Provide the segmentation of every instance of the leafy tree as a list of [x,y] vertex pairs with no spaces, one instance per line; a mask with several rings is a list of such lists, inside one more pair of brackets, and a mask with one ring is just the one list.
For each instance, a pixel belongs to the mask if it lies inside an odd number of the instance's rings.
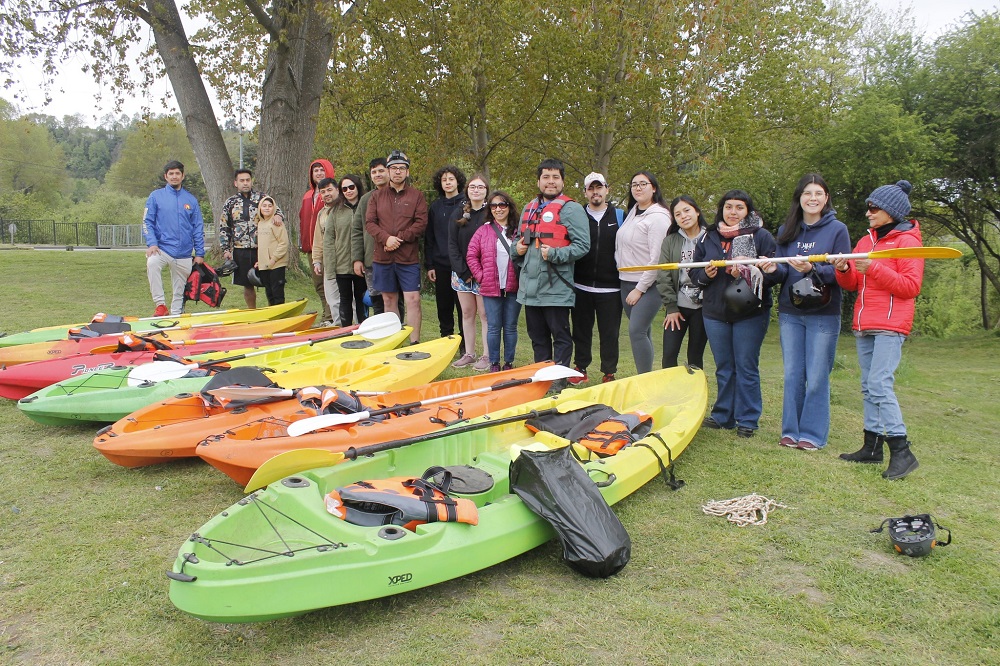
[[46,128],[26,120],[0,120],[0,194],[18,192],[32,197],[45,205],[54,206],[59,200],[65,177],[65,160],[62,152]]
[[180,121],[173,116],[151,120],[135,128],[125,139],[120,157],[108,172],[106,182],[112,189],[131,196],[145,198],[153,190],[164,186],[163,167],[169,160],[178,160],[184,163],[186,173],[185,186],[202,201],[206,192],[200,182],[198,164]]

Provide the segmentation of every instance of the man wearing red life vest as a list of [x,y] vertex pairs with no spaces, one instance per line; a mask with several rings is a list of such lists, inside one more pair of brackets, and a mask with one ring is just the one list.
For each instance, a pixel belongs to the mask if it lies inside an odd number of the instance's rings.
[[[576,302],[573,284],[575,262],[587,254],[590,246],[589,224],[582,206],[563,195],[565,170],[561,161],[549,158],[543,161],[537,169],[539,196],[527,204],[521,218],[518,241],[515,247],[521,266],[517,300],[525,307],[526,327],[533,349],[535,362],[551,360],[568,367],[571,361],[573,346],[569,320],[570,310]],[[566,386],[566,380],[556,380],[552,390],[559,390]]]

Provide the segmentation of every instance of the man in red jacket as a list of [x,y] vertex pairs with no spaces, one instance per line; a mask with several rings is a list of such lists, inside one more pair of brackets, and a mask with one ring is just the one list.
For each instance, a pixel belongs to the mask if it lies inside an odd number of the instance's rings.
[[408,181],[410,164],[405,154],[397,150],[389,155],[386,165],[389,171],[389,185],[371,194],[365,216],[365,229],[375,240],[373,264],[373,286],[382,293],[386,312],[398,312],[398,292],[403,291],[407,323],[412,327],[411,344],[419,341],[421,319],[419,250],[418,241],[427,227],[427,204],[423,193],[410,185]]
[[[335,170],[331,162],[325,159],[316,159],[309,166],[309,189],[303,194],[299,215],[299,247],[301,252],[307,255],[307,262],[312,269],[311,257],[313,237],[317,216],[325,205],[319,193],[318,183],[326,178],[334,178]],[[335,323],[325,294],[322,270],[318,273],[314,270],[310,270],[315,290],[322,305],[323,325],[331,325]],[[339,293],[334,295],[339,300]]]
[[[911,450],[898,401],[894,392],[894,373],[900,361],[902,345],[912,328],[915,300],[921,289],[924,266],[924,259],[834,260],[837,282],[844,289],[858,292],[852,320],[861,372],[864,418],[864,444],[858,452],[840,455],[842,459],[854,462],[878,464],[883,461],[883,441],[890,447],[890,462],[882,476],[890,480],[903,478],[919,466]],[[906,220],[911,208],[908,195],[912,186],[908,181],[878,187],[867,200],[870,230],[857,244],[853,253],[863,253],[894,248],[921,247],[922,241],[917,220]]]

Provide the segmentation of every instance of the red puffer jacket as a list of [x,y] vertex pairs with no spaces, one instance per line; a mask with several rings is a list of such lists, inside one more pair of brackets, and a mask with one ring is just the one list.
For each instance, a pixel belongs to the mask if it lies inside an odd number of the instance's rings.
[[[475,280],[480,284],[480,295],[486,297],[500,297],[499,274],[497,264],[497,235],[495,231],[496,225],[492,222],[481,226],[472,237],[467,254],[467,262]],[[513,259],[508,264],[506,290],[507,294],[516,294],[518,289],[518,281]],[[515,241],[505,237],[511,247],[511,252],[515,253],[514,246]]]
[[[921,289],[924,266],[924,259],[880,259],[872,261],[866,273],[857,272],[853,261],[849,262],[849,268],[845,273],[836,272],[836,281],[844,289],[858,292],[851,326],[856,331],[877,330],[893,331],[907,336],[911,332],[914,315],[915,299]],[[900,224],[883,238],[878,240],[874,229],[870,229],[868,235],[860,239],[854,250],[854,254],[897,248],[922,246],[921,233],[916,219]]]

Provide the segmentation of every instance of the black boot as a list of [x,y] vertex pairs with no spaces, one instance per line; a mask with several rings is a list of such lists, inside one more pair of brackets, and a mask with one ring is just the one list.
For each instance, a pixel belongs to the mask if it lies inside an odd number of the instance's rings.
[[864,443],[861,449],[853,453],[840,454],[840,458],[847,461],[870,464],[879,464],[883,462],[883,439],[881,435],[864,429]]
[[909,447],[910,443],[907,439],[905,435],[901,436],[889,437],[885,439],[890,451],[890,460],[887,469],[883,472],[882,476],[888,480],[894,480],[903,478],[913,471],[918,468],[919,464]]

